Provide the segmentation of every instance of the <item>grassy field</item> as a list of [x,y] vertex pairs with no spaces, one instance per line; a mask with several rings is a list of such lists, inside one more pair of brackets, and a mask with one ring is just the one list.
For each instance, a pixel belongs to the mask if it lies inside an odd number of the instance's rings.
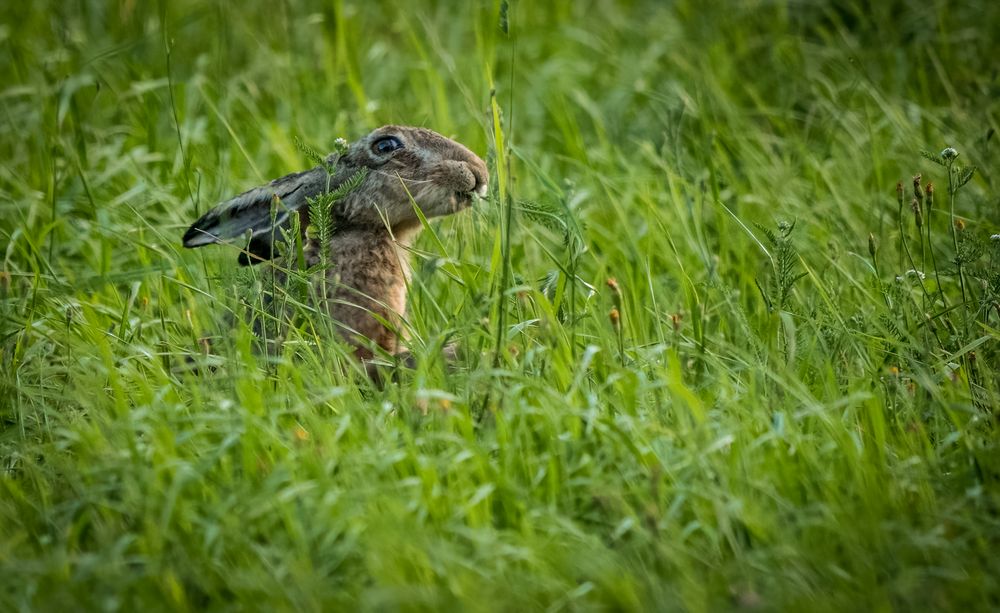
[[[1000,138],[1000,3],[992,2],[756,2],[306,2],[49,2],[41,0],[0,9],[0,610],[987,610],[1000,608]],[[242,314],[260,302],[266,271],[236,268],[233,248],[181,249],[180,234],[199,214],[232,194],[310,164],[293,143],[296,136],[321,151],[385,123],[421,124],[458,139],[488,160],[492,173],[490,202],[433,224],[417,244],[408,321],[417,365],[380,390],[367,382],[323,325],[294,329],[279,354],[263,352]],[[463,349],[454,371],[435,356],[452,340]]]

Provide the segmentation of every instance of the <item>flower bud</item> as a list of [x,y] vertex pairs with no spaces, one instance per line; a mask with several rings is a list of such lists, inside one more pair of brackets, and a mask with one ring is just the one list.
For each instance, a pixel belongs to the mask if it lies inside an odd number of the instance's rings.
[[911,203],[911,207],[914,213],[915,218],[915,222],[918,229],[922,228],[923,224],[923,217],[921,208],[920,203],[915,197]]
[[620,287],[617,281],[614,277],[607,278],[606,285],[611,289],[612,293],[613,304],[616,310],[621,308],[622,304],[622,296]]

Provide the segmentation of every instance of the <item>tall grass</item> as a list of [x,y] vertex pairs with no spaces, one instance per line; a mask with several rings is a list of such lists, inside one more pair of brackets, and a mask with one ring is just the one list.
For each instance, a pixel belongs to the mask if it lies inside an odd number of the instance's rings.
[[[1000,606],[1000,448],[997,427],[1000,306],[1000,217],[996,181],[998,107],[994,3],[882,4],[629,2],[180,2],[4,4],[0,11],[0,248],[0,606],[3,610],[96,609],[819,609],[992,609]],[[261,310],[267,271],[235,267],[235,249],[181,250],[180,234],[197,215],[229,195],[308,165],[294,139],[328,147],[388,122],[426,125],[458,139],[490,160],[491,203],[430,225],[416,247],[407,326],[417,363],[382,388],[369,384],[320,313],[300,319],[278,352],[262,352],[246,311]],[[440,348],[457,340],[463,352],[456,370],[441,364]]]

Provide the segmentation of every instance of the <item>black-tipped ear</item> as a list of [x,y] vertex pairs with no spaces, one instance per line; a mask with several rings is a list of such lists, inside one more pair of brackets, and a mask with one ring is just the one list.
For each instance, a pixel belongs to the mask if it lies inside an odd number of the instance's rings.
[[[237,261],[240,266],[246,266],[256,264],[273,259],[276,255],[271,235],[269,233],[263,235],[251,237],[244,250],[240,252]],[[280,240],[280,235],[275,239]]]
[[307,171],[286,176],[261,187],[255,188],[218,205],[200,218],[184,233],[183,242],[185,247],[194,248],[210,244],[246,238],[249,232],[250,237],[246,252],[240,255],[240,265],[272,258],[272,240],[282,238],[281,229],[288,226],[291,214],[307,205],[306,198],[314,197],[327,190],[328,176],[324,167],[318,167]]

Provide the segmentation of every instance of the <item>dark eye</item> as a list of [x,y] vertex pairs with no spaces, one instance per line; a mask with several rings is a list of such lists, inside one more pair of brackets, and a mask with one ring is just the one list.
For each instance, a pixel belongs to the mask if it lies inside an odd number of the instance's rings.
[[372,145],[373,152],[384,155],[396,150],[403,148],[403,144],[399,138],[391,136],[381,138]]

